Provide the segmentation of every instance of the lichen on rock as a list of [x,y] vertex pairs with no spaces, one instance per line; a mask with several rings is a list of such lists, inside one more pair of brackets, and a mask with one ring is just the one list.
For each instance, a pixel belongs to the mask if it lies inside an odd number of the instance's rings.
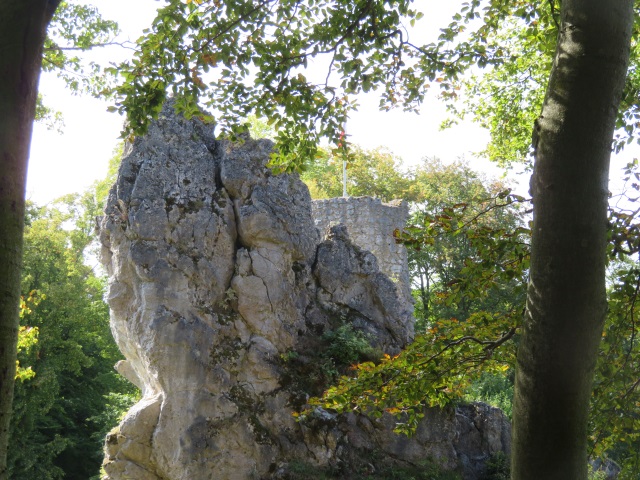
[[[412,307],[397,291],[393,282],[380,272],[375,255],[354,245],[343,227],[333,226],[324,239],[313,223],[309,192],[296,175],[272,175],[266,165],[274,145],[270,141],[245,138],[239,143],[216,140],[210,128],[196,119],[187,120],[175,114],[170,101],[145,135],[126,147],[116,184],[112,188],[101,224],[102,260],[108,272],[112,332],[126,360],[117,369],[142,389],[142,398],[106,440],[104,468],[108,479],[180,480],[281,478],[290,462],[303,461],[313,465],[348,470],[363,452],[376,452],[394,461],[411,462],[431,455],[446,469],[460,468],[462,429],[458,415],[434,410],[412,440],[392,433],[393,421],[389,416],[379,420],[319,411],[312,423],[296,423],[292,414],[314,389],[322,388],[323,378],[310,378],[328,332],[345,324],[379,352],[395,353],[413,339]],[[481,455],[507,448],[508,440],[490,433],[509,427],[506,419],[492,414],[479,429]]]

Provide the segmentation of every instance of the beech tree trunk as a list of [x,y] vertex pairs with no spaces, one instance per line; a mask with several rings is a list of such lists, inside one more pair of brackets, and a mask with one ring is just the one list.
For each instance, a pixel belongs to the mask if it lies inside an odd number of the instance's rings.
[[41,64],[42,52],[47,26],[60,0],[9,0],[0,3],[0,480],[7,479],[6,463],[9,428],[16,368],[16,350],[19,319],[20,282],[24,218],[26,173],[37,94],[37,88]]
[[587,480],[587,424],[594,369],[606,311],[605,270],[609,162],[614,127],[627,69],[633,18],[633,0],[562,0],[561,22],[555,58],[542,111],[534,130],[535,165],[531,183],[534,211],[530,279],[522,339],[518,350],[514,407],[512,474],[513,480]]

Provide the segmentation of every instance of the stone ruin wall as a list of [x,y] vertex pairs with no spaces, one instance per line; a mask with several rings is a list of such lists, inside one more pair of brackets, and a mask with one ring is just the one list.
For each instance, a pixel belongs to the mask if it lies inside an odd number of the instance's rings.
[[316,226],[323,236],[330,225],[341,224],[345,225],[353,242],[362,248],[371,252],[376,256],[381,271],[392,279],[396,284],[398,292],[404,299],[412,303],[407,251],[403,244],[396,244],[393,234],[394,230],[404,228],[408,216],[409,210],[407,202],[400,200],[395,200],[389,203],[384,203],[379,199],[368,197],[339,197],[331,199],[317,200],[312,202],[312,213]]

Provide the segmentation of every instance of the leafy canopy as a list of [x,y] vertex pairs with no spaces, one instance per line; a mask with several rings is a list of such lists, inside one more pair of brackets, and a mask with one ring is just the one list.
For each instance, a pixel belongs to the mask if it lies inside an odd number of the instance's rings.
[[[210,109],[223,132],[237,133],[239,120],[252,112],[271,121],[278,129],[279,161],[287,168],[293,168],[314,157],[319,139],[324,137],[337,144],[349,112],[356,107],[356,94],[378,90],[381,108],[386,110],[400,106],[409,111],[417,110],[432,84],[439,85],[442,92],[453,92],[453,83],[472,65],[483,66],[505,62],[504,51],[486,42],[487,35],[498,28],[503,19],[515,13],[512,2],[494,1],[483,11],[478,0],[465,3],[450,25],[443,29],[437,41],[425,44],[415,44],[413,37],[425,12],[417,11],[409,0],[326,1],[270,0],[259,1],[237,0],[226,2],[211,0],[182,2],[174,0],[160,10],[154,23],[139,43],[139,50],[135,58],[113,70],[121,76],[122,84],[117,90],[119,112],[128,114],[127,134],[144,133],[149,120],[157,114],[169,91],[179,98],[178,109],[188,115],[200,115],[198,105],[202,104]],[[520,15],[540,15],[537,7],[518,7]],[[468,25],[477,25],[482,13],[479,27],[463,34]],[[311,66],[321,72],[315,75],[304,69]]]
[[[249,112],[266,119],[277,128],[279,151],[277,162],[281,169],[294,169],[315,158],[321,137],[346,149],[348,144],[339,140],[350,111],[356,108],[359,93],[376,92],[381,110],[401,107],[408,111],[418,111],[427,93],[433,88],[451,106],[454,118],[469,115],[489,129],[493,137],[485,153],[505,165],[527,159],[532,126],[543,98],[559,26],[559,0],[528,2],[504,0],[473,0],[462,2],[459,9],[434,42],[419,42],[421,18],[431,12],[408,0],[277,0],[187,1],[171,0],[158,14],[154,22],[139,41],[135,58],[109,71],[122,81],[115,91],[117,101],[115,109],[128,116],[127,135],[144,133],[150,119],[156,116],[168,94],[178,97],[177,109],[188,115],[201,115],[201,105],[210,110],[209,120],[215,121],[223,134],[237,134]],[[618,123],[617,149],[637,137],[638,114],[638,50],[634,43],[629,77]]]

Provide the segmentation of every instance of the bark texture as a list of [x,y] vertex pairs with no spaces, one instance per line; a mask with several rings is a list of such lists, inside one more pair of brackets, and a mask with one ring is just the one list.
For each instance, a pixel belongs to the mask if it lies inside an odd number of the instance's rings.
[[46,35],[46,28],[59,1],[49,0],[19,0],[0,3],[0,257],[0,479],[7,479],[6,458],[16,364],[16,348],[19,317],[20,279],[26,174],[32,128],[34,118],[43,43]]
[[606,310],[605,282],[608,176],[612,137],[628,63],[633,16],[631,0],[604,2],[600,0],[563,0],[562,19],[554,63],[543,108],[534,130],[535,166],[530,189],[534,200],[534,220],[530,280],[522,340],[519,347],[514,405],[514,427],[512,469],[512,479],[582,480],[587,478],[587,420],[594,368]]

